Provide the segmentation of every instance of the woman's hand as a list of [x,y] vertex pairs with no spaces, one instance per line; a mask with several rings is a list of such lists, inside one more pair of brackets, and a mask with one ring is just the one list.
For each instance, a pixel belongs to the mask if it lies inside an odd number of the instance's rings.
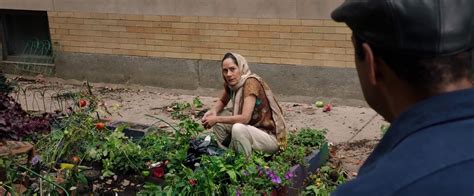
[[201,121],[203,125],[206,129],[208,129],[215,125],[217,123],[217,119],[218,117],[213,113],[209,113],[211,114],[207,115],[206,116],[207,112],[202,119]]
[[215,116],[216,114],[217,113],[212,110],[207,111],[204,115],[203,114],[202,120],[206,119],[206,117],[211,116]]
[[[215,120],[213,120],[213,117],[216,117],[216,112],[212,111],[214,110],[210,110],[208,111],[204,114],[202,119],[201,121],[204,127],[207,129],[211,128],[214,124],[216,124]],[[214,122],[213,124],[210,122]]]

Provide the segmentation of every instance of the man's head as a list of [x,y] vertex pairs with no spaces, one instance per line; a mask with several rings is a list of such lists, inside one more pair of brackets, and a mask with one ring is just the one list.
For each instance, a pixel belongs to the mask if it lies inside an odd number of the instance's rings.
[[364,95],[368,103],[377,111],[387,118],[389,111],[390,99],[397,99],[390,88],[395,88],[403,89],[399,96],[413,94],[412,98],[418,100],[444,92],[457,89],[458,84],[466,85],[465,81],[469,81],[470,87],[472,78],[472,49],[474,41],[474,1],[470,0],[348,0],[332,13],[332,18],[337,21],[346,23],[353,31],[353,39],[356,57],[356,65]]

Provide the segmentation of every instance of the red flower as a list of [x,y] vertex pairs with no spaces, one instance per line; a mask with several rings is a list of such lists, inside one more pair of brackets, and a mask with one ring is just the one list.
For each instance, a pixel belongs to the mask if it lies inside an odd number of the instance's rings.
[[155,167],[157,168],[153,168],[152,171],[152,176],[157,178],[161,178],[163,177],[165,172],[163,167]]
[[191,186],[196,186],[197,184],[197,180],[195,179],[189,179],[188,182]]

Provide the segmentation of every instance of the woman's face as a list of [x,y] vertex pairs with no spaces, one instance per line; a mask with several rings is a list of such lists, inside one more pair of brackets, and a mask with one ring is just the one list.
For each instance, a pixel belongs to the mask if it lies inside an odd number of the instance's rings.
[[222,73],[225,79],[227,84],[231,86],[234,86],[238,84],[240,80],[241,76],[240,70],[238,66],[234,63],[232,58],[228,58],[224,60],[222,64]]

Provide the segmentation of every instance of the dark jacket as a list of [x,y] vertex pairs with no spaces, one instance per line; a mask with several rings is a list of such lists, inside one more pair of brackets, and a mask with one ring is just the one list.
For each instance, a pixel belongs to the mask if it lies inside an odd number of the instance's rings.
[[338,188],[332,195],[375,195],[379,196],[386,195],[459,195],[474,196],[474,89],[469,89],[448,93],[433,97],[418,103],[400,115],[392,124],[386,134],[361,168],[357,178]]

